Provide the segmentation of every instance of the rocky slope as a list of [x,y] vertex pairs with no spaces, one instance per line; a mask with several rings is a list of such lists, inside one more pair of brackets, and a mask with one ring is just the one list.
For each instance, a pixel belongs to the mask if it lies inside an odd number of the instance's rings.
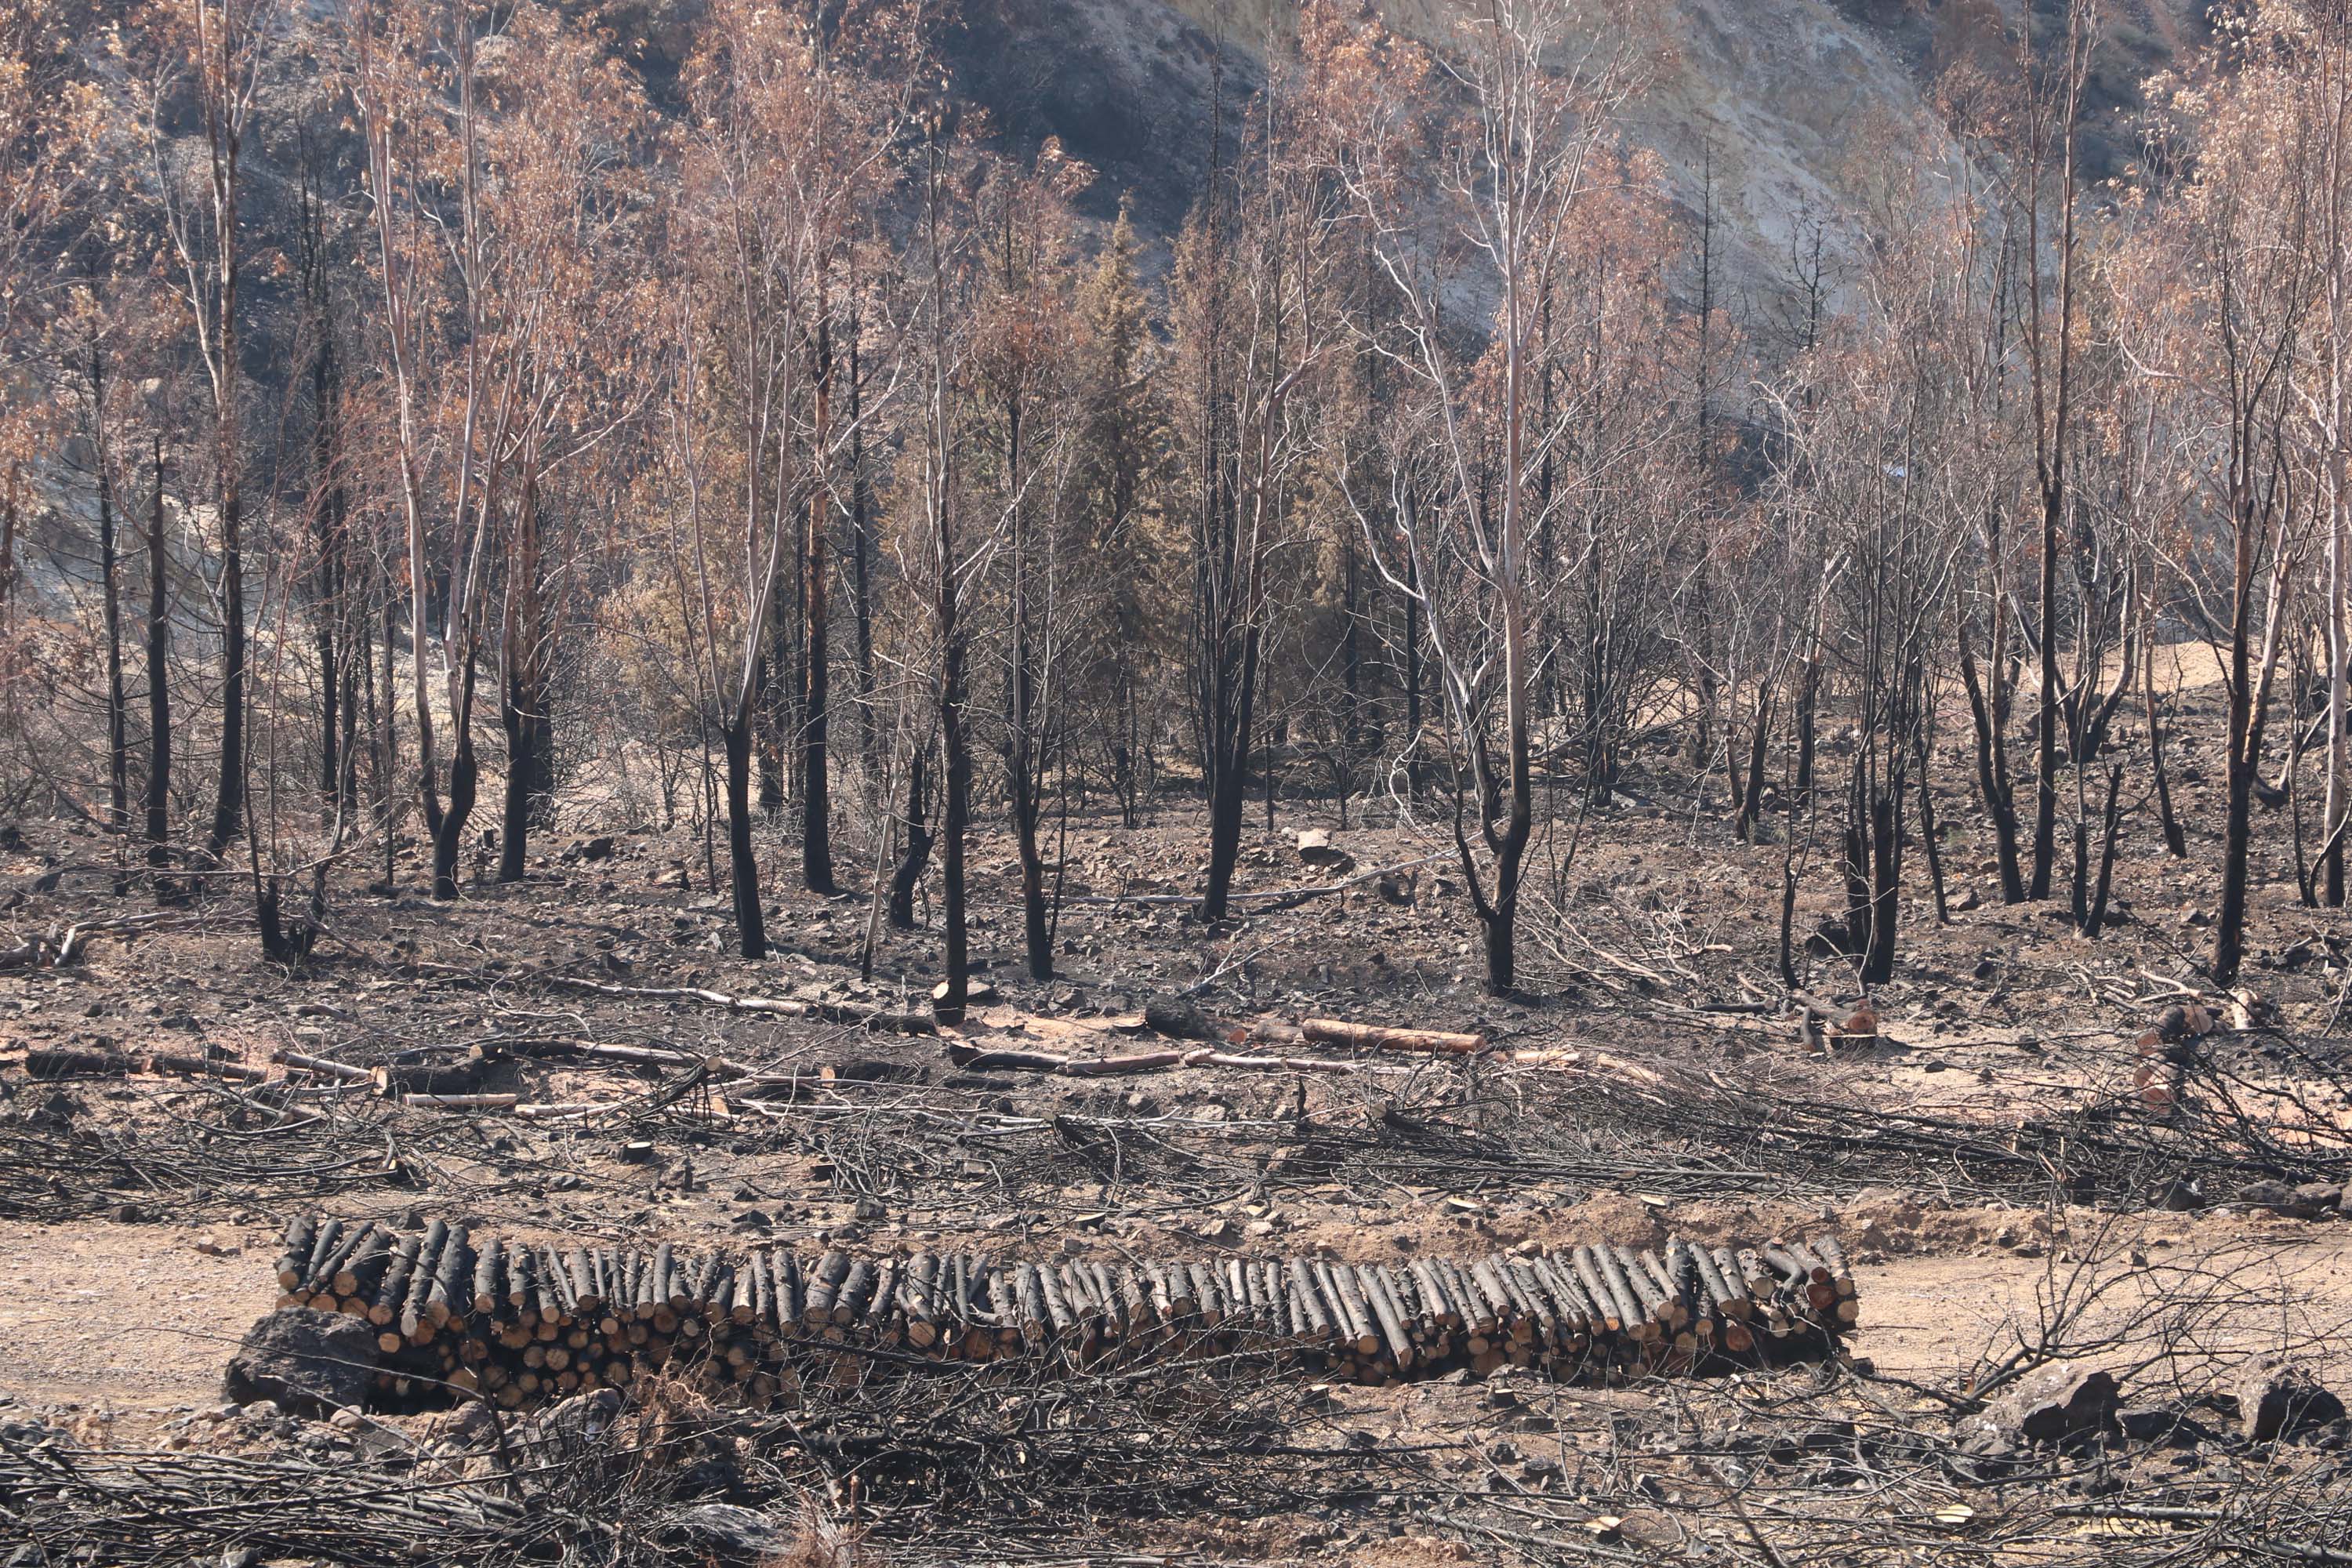
[[[1694,216],[1701,210],[1710,166],[1731,287],[1769,293],[1787,275],[1792,241],[1815,218],[1864,206],[1894,157],[1941,159],[1958,155],[1935,86],[1955,66],[1975,63],[1992,72],[2011,71],[2020,0],[1647,0],[1633,9],[1656,47],[1652,72],[1625,113],[1630,133],[1667,159],[1680,200]],[[971,7],[955,58],[961,85],[1020,140],[1054,134],[1107,174],[1095,199],[1107,210],[1126,192],[1147,226],[1164,233],[1177,226],[1208,162],[1211,114],[1220,79],[1230,95],[1255,85],[1267,40],[1296,22],[1296,0],[997,0]],[[2093,97],[2092,174],[2109,173],[2127,155],[2139,82],[2201,36],[2204,0],[2124,0],[2109,5]],[[1436,42],[1446,37],[1461,0],[1381,0],[1391,24]]]

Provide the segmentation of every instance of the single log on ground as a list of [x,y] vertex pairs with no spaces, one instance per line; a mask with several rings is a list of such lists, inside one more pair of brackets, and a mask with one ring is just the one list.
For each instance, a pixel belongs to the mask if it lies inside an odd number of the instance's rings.
[[1473,1054],[1486,1050],[1487,1043],[1485,1035],[1433,1030],[1392,1027],[1333,1019],[1304,1018],[1298,1027],[1303,1037],[1310,1041],[1366,1050],[1448,1054]]

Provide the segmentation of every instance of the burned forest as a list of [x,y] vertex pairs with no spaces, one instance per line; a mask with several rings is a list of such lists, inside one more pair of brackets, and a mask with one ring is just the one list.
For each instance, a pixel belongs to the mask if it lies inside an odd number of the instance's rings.
[[881,1568],[886,1565],[2352,1564],[2352,13],[2313,0],[0,0],[0,1562],[7,1568]]

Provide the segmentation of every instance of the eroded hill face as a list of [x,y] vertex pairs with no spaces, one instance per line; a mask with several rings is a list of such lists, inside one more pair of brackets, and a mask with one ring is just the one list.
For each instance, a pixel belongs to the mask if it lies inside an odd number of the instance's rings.
[[[1959,141],[1937,88],[1957,67],[2013,75],[2021,6],[2011,0],[1645,0],[1628,8],[1654,47],[1649,79],[1624,111],[1631,134],[1666,159],[1679,200],[1694,216],[1704,208],[1710,171],[1728,286],[1768,293],[1790,273],[1791,248],[1818,219],[1868,211],[1895,172],[1959,157]],[[1209,160],[1214,106],[1255,86],[1267,43],[1296,26],[1297,0],[1002,0],[971,8],[955,63],[964,87],[1021,140],[1054,134],[1106,173],[1096,199],[1107,207],[1129,193],[1145,225],[1165,233],[1179,224]],[[2085,162],[2091,178],[2113,174],[2129,158],[2139,83],[2203,34],[2204,0],[2116,0],[2105,7]],[[1389,24],[1436,44],[1447,38],[1460,12],[1459,0],[1381,0]],[[2057,26],[2041,0],[2039,27]]]

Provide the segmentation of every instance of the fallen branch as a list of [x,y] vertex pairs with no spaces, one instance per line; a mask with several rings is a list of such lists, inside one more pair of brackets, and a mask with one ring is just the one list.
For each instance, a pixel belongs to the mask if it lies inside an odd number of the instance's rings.
[[636,1100],[602,1102],[536,1102],[518,1104],[512,1108],[514,1116],[524,1120],[561,1120],[625,1109],[642,1102]]
[[1300,1037],[1314,1042],[1366,1050],[1469,1055],[1484,1051],[1488,1046],[1485,1035],[1383,1026],[1328,1018],[1307,1018],[1299,1026]]
[[1211,1053],[1169,1050],[1111,1058],[1079,1058],[1023,1049],[992,1049],[951,1043],[948,1048],[950,1058],[958,1068],[974,1071],[1004,1070],[1039,1071],[1075,1077],[1109,1077],[1169,1070],[1184,1066],[1194,1054],[1204,1058]]
[[1383,1070],[1355,1060],[1236,1053],[1204,1047],[1130,1054],[1123,1057],[1092,1058],[1014,1048],[989,1048],[950,1044],[949,1053],[957,1067],[971,1070],[1028,1070],[1076,1077],[1122,1076],[1203,1067],[1246,1070],[1310,1073],[1353,1074]]
[[0,971],[22,968],[64,968],[81,960],[90,938],[102,934],[142,931],[157,927],[160,921],[187,924],[190,919],[159,910],[72,923],[61,929],[53,924],[46,931],[12,947],[0,950]]
[[698,987],[649,987],[619,985],[567,976],[549,976],[550,984],[606,995],[672,1000],[693,1000],[735,1011],[799,1017],[816,1017],[829,1022],[857,1025],[870,1029],[913,1034],[935,1033],[937,1024],[928,1013],[897,1011],[863,1004],[801,1001],[797,999],[757,996],[739,996]]
[[1513,1067],[1579,1073],[1664,1088],[1668,1080],[1658,1071],[1613,1055],[1574,1047],[1540,1047],[1494,1053],[1488,1060]]
[[366,1083],[372,1079],[369,1069],[284,1048],[278,1048],[271,1052],[270,1059],[278,1064],[313,1073],[340,1079],[347,1082]]
[[[1318,898],[1341,893],[1394,873],[1451,859],[1451,855],[1433,855],[1405,862],[1372,868],[1331,884],[1296,889],[1281,889],[1231,893],[1227,901],[1232,904],[1269,904],[1268,912],[1277,912]],[[1059,901],[1066,907],[1194,906],[1202,901],[1199,894],[1069,895]]]
[[31,1078],[46,1079],[81,1077],[127,1077],[142,1074],[210,1078],[230,1082],[255,1083],[268,1081],[268,1072],[224,1058],[165,1053],[126,1053],[68,1049],[29,1049],[26,1054],[26,1067]]

